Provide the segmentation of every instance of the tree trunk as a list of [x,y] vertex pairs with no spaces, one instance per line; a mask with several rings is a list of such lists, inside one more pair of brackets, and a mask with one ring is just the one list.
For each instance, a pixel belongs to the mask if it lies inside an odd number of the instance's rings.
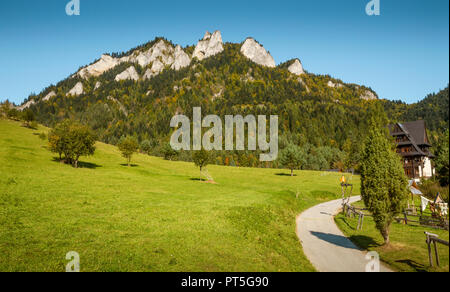
[[389,245],[390,243],[390,239],[389,232],[390,234],[389,226],[385,226],[381,232],[382,237],[383,236],[384,241],[384,245]]
[[295,176],[294,175],[293,169],[291,169],[291,177]]

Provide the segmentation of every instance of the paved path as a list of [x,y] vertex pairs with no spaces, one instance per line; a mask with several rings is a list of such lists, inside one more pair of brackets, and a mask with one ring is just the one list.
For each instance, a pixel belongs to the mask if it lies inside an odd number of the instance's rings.
[[[302,244],[304,252],[307,257],[317,270],[321,272],[364,272],[365,268],[369,261],[365,259],[366,253],[357,247],[339,230],[334,221],[334,216],[338,213],[341,208],[341,199],[318,205],[309,209],[297,217],[297,234]],[[352,203],[361,199],[359,197],[352,197],[350,201]],[[381,265],[381,271],[385,272],[392,271]]]

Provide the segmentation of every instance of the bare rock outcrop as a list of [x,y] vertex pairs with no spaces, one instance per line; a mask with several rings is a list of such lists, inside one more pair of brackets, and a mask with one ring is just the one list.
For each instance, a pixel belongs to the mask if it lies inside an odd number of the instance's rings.
[[36,103],[34,100],[29,100],[29,101],[22,105],[23,106],[17,107],[17,110],[22,111],[28,108]]
[[56,93],[53,91],[52,91],[46,95],[42,100],[45,101],[47,101],[51,99],[51,98],[56,96]]
[[171,68],[175,70],[179,70],[182,68],[189,66],[191,62],[191,60],[188,55],[184,52],[180,45],[176,46],[174,53],[174,62],[171,67]]
[[131,66],[123,72],[119,74],[115,77],[115,81],[117,82],[123,80],[132,80],[137,81],[139,78],[139,76],[134,66]]
[[67,96],[78,96],[84,93],[83,83],[79,82],[67,93]]
[[101,84],[101,82],[97,81],[95,85],[94,90],[98,90],[96,89],[100,88]]
[[166,43],[164,40],[160,40],[151,48],[148,51],[140,53],[134,58],[130,58],[126,61],[133,62],[137,62],[140,66],[145,67],[153,62],[159,58],[165,65],[170,65],[174,63],[174,59],[173,55],[174,53],[174,49],[171,45]]
[[305,73],[303,67],[303,66],[300,60],[298,59],[297,59],[288,67],[288,71],[294,74],[299,76]]
[[252,61],[260,65],[268,67],[273,68],[276,66],[273,58],[264,48],[264,47],[257,42],[252,38],[247,38],[241,48],[241,53]]
[[78,72],[78,74],[81,78],[86,79],[90,76],[92,76],[96,77],[113,68],[122,62],[120,61],[122,60],[114,58],[108,55],[102,55],[100,60],[91,65],[88,66],[82,69]]
[[198,60],[202,60],[209,57],[213,56],[223,51],[224,50],[222,38],[221,33],[220,31],[216,31],[212,34],[211,35],[208,31],[205,35],[203,39],[199,41],[195,49],[193,54],[193,58],[197,58]]
[[361,99],[366,100],[375,100],[379,98],[372,92],[373,91],[368,90],[366,90],[360,97]]

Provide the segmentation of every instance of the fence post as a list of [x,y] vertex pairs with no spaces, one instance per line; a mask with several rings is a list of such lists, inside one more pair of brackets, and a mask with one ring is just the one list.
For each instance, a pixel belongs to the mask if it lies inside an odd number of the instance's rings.
[[433,261],[432,257],[431,246],[430,237],[428,233],[426,233],[426,241],[428,248],[429,262],[431,267],[433,267]]
[[440,265],[440,262],[438,253],[437,244],[435,240],[433,240],[433,243],[435,251],[435,255],[437,267],[441,266]]

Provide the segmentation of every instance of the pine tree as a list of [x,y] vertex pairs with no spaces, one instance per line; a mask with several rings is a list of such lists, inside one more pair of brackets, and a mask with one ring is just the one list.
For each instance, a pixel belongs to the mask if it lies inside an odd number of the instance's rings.
[[383,237],[386,245],[390,242],[389,236],[390,230],[390,226],[396,216],[402,211],[407,194],[407,179],[399,157],[394,151],[394,145],[387,137],[387,130],[376,127],[376,122],[372,120],[370,129],[366,138],[362,153],[361,170],[361,194],[366,206],[372,214],[377,228]]
[[306,157],[306,156],[303,150],[299,147],[295,145],[291,144],[289,144],[286,148],[282,150],[280,158],[280,161],[283,166],[291,170],[291,176],[294,176],[294,169],[300,169],[301,166],[305,163]]

